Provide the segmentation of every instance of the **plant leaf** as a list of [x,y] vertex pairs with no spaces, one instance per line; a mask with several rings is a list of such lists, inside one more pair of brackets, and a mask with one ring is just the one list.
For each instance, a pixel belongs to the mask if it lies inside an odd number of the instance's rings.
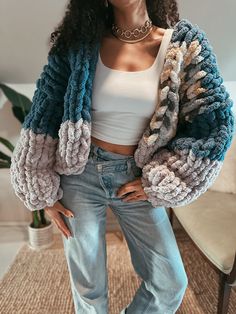
[[10,164],[6,161],[1,161],[0,159],[0,168],[10,168]]
[[9,140],[8,142],[8,140],[1,137],[0,138],[0,143],[1,143],[5,146],[12,152],[13,152],[14,148],[14,147],[10,142]]
[[25,116],[24,113],[21,108],[14,106],[12,106],[12,109],[14,116],[20,121],[21,125],[24,121]]
[[[25,117],[28,113],[30,110],[32,103],[30,99],[24,95],[16,91],[10,87],[4,84],[0,84],[0,87],[5,95],[11,103],[13,107],[18,109],[13,109],[13,112],[17,119],[22,123],[22,120],[25,120],[21,117]],[[15,114],[16,111],[16,116]]]
[[7,161],[11,163],[11,157],[0,151],[0,159],[4,161]]

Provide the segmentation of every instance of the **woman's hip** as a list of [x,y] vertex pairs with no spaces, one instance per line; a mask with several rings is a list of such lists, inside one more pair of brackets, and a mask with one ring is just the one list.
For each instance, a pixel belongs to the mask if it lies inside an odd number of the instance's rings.
[[134,180],[136,178],[141,176],[142,172],[141,168],[137,167],[133,156],[119,154],[104,150],[104,149],[92,143],[91,143],[89,156],[83,172],[79,174],[61,175],[61,186],[65,194],[69,197],[76,193],[81,199],[82,195],[90,198],[91,199],[99,195],[109,199],[115,197],[116,192],[119,187],[127,182]]

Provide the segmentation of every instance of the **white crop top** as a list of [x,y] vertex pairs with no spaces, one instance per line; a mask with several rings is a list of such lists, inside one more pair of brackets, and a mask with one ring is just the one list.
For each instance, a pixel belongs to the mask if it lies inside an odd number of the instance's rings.
[[97,138],[114,144],[131,145],[137,144],[141,137],[144,130],[147,126],[155,110],[157,104],[159,77],[164,63],[165,53],[171,37],[173,29],[166,29],[162,39],[158,53],[153,64],[147,69],[139,71],[123,71],[110,68],[104,65],[99,54],[95,74],[92,93],[91,122],[91,135]]

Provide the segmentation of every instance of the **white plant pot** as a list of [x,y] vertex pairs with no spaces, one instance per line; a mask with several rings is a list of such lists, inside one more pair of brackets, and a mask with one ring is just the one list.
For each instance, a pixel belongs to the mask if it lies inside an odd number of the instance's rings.
[[54,242],[53,231],[53,225],[51,221],[50,224],[42,228],[34,228],[29,225],[28,224],[28,228],[29,240],[28,245],[31,249],[38,250],[50,247]]

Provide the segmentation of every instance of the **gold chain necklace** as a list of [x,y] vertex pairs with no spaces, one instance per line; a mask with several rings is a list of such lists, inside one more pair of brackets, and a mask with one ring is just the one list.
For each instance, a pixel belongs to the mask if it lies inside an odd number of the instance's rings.
[[[112,25],[112,31],[113,35],[117,37],[119,40],[130,43],[134,43],[142,40],[148,36],[151,32],[153,27],[152,25],[152,21],[149,19],[145,21],[144,25],[142,25],[132,30],[124,30],[120,28],[114,23]],[[143,34],[143,36],[141,38],[137,38],[141,35],[139,34]],[[134,39],[130,38],[133,37],[134,37]]]

